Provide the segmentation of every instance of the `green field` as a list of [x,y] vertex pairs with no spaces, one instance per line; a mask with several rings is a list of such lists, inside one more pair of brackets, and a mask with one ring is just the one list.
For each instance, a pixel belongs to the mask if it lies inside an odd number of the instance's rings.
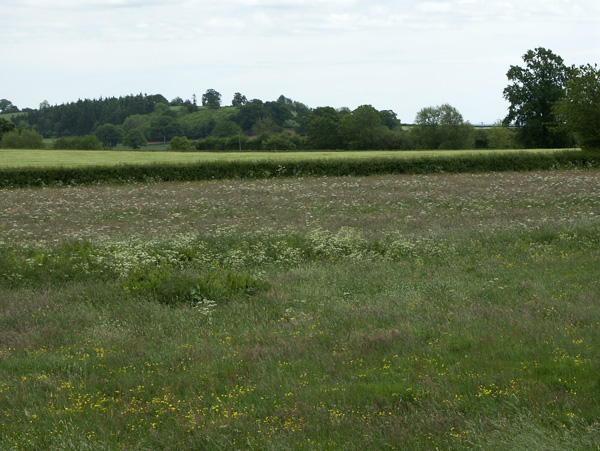
[[[166,163],[187,163],[209,161],[253,161],[262,160],[293,161],[315,159],[359,159],[383,157],[388,158],[412,158],[426,156],[455,155],[469,155],[483,153],[506,153],[523,152],[523,150],[481,151],[359,151],[333,152],[328,151],[310,152],[180,152],[171,152],[159,151],[153,152],[131,151],[98,151],[22,150],[0,149],[0,167],[71,167],[101,165]],[[526,152],[553,152],[557,150],[538,149]]]
[[600,171],[591,169],[568,171],[263,179],[2,190],[0,198],[0,449],[36,450],[199,450],[361,450],[372,449],[443,450],[591,450],[600,448],[600,271]]

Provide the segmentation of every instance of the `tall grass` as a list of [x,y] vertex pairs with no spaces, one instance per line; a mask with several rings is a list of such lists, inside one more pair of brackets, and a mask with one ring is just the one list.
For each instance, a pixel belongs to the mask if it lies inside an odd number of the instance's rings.
[[[95,187],[8,191],[0,202],[3,232],[0,257],[0,449],[533,449],[597,449],[600,445],[599,336],[600,314],[594,303],[600,293],[599,172],[568,171],[559,173],[542,173],[269,180],[102,188]],[[113,224],[82,239],[78,234],[87,224]],[[249,209],[272,224],[268,229],[260,218],[249,218]],[[141,227],[147,214],[158,219]],[[217,208],[227,199],[233,204],[226,210]]]

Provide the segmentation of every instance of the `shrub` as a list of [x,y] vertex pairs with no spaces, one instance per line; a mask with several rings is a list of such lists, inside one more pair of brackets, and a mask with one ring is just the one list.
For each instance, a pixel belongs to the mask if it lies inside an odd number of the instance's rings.
[[2,148],[25,149],[41,149],[45,148],[43,141],[43,137],[34,131],[30,130],[25,130],[21,131],[16,130],[6,133],[2,137],[1,146]]
[[94,135],[87,135],[84,137],[61,137],[55,140],[53,147],[54,149],[67,150],[102,150],[103,148],[102,142]]
[[508,127],[502,126],[502,122],[498,122],[488,131],[488,148],[493,149],[512,149],[516,148],[516,134],[513,130]]
[[195,150],[195,148],[191,141],[187,137],[183,137],[175,136],[170,142],[170,147],[169,145],[170,150],[177,151],[191,151]]
[[285,150],[294,150],[296,147],[289,135],[285,134],[277,134],[268,136],[263,142],[263,149],[268,151]]

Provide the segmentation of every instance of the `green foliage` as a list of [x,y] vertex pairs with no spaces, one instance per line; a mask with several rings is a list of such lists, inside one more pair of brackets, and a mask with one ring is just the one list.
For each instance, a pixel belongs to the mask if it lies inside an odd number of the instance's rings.
[[269,151],[287,151],[294,150],[296,147],[289,134],[283,133],[281,134],[274,134],[267,137],[263,142],[263,149]]
[[515,131],[512,129],[503,125],[501,121],[497,121],[494,125],[488,132],[488,144],[487,148],[492,149],[512,149],[516,148]]
[[2,138],[2,137],[5,133],[12,132],[16,130],[16,126],[14,123],[3,118],[0,118],[0,143]]
[[411,138],[413,145],[418,149],[443,149],[452,150],[473,148],[474,129],[472,125],[465,121],[457,109],[448,104],[444,104],[440,106],[424,108],[418,112],[415,120],[416,126],[410,130]]
[[45,148],[43,141],[43,137],[34,131],[32,130],[15,130],[2,134],[1,145],[2,148],[25,149],[41,149]]
[[104,124],[96,129],[94,133],[97,138],[101,141],[104,146],[111,148],[123,141],[124,135],[123,127],[119,127],[112,124]]
[[179,136],[183,134],[183,129],[176,119],[170,115],[160,114],[159,115],[153,116],[151,120],[145,135],[147,139],[155,141],[171,140],[174,136]]
[[242,134],[242,130],[240,126],[234,122],[230,120],[224,120],[216,123],[216,124],[212,130],[211,135],[220,138],[225,138],[240,135]]
[[0,114],[10,113],[14,113],[19,112],[19,110],[17,106],[16,106],[10,101],[6,99],[0,99]]
[[319,107],[311,112],[307,125],[307,130],[310,144],[314,149],[333,150],[342,148],[342,143],[338,128],[340,119],[338,113],[332,107]]
[[[19,119],[24,119],[40,133],[45,136],[51,135],[66,136],[82,136],[92,133],[95,127],[99,124],[109,123],[114,124],[122,124],[127,117],[134,115],[145,115],[153,112],[157,104],[162,103],[166,104],[169,102],[161,95],[152,95],[138,94],[118,98],[92,99],[79,100],[73,103],[51,106],[46,102],[41,108],[16,117]],[[129,131],[126,127],[125,132]]]
[[[259,178],[305,176],[365,176],[379,174],[412,174],[502,171],[521,171],[600,167],[600,159],[593,155],[571,151],[543,153],[528,152],[500,154],[502,153],[404,158],[325,159],[298,160],[283,162],[272,160],[263,160],[213,161],[184,164],[150,164],[88,167],[28,168],[10,168],[0,169],[0,187],[19,187],[69,184],[126,183],[138,181],[142,182],[155,180],[173,181],[212,180],[230,178]],[[239,142],[234,137],[229,143],[235,149]],[[261,140],[252,140],[262,145]]]
[[149,124],[151,119],[151,115],[145,115],[135,114],[127,117],[124,121],[122,127],[124,134],[126,134],[130,131],[134,129],[139,129],[143,132],[148,129]]
[[136,128],[131,130],[127,132],[123,140],[123,144],[134,149],[138,149],[142,146],[146,144],[147,142],[146,138],[144,134],[141,130]]
[[242,93],[236,92],[233,97],[232,102],[232,106],[237,106],[246,104],[248,101],[245,95],[240,94]]
[[275,121],[270,117],[264,117],[259,119],[258,119],[256,123],[252,126],[251,131],[252,134],[257,136],[264,135],[268,135],[277,131],[278,127]]
[[283,126],[287,120],[291,120],[293,116],[290,106],[287,101],[283,100],[274,102],[270,101],[263,104],[267,117],[271,119],[275,123],[277,127],[283,127]]
[[221,94],[213,89],[208,89],[202,96],[202,105],[211,109],[216,109],[220,108],[221,102]]
[[397,115],[394,111],[390,110],[380,110],[379,113],[382,123],[391,130],[395,129],[401,125],[400,119],[398,119]]
[[340,121],[339,130],[342,139],[346,144],[345,148],[352,149],[362,150],[371,149],[380,149],[379,136],[384,126],[378,111],[370,105],[361,105],[350,114],[343,116]]
[[[202,109],[196,112],[178,118],[178,122],[181,126],[183,135],[191,139],[201,138],[205,138],[211,135],[216,126],[224,122],[236,122],[238,112],[237,108],[227,107],[216,109]],[[229,126],[223,126],[226,128]]]
[[168,305],[184,304],[193,305],[206,299],[219,303],[241,300],[258,292],[268,290],[268,284],[243,273],[224,270],[213,269],[208,271],[188,270],[179,270],[168,264],[161,264],[148,267],[139,267],[129,273],[122,283],[125,290],[136,295]]
[[507,77],[510,83],[504,90],[504,98],[510,103],[508,115],[504,120],[504,126],[513,123],[519,127],[518,136],[519,141],[527,148],[561,148],[570,146],[572,142],[571,136],[563,131],[558,133],[551,130],[557,123],[553,108],[554,103],[564,98],[566,82],[572,77],[574,68],[565,66],[563,59],[549,50],[541,47],[526,52],[523,58],[526,67],[511,66],[507,73]]
[[553,112],[557,117],[559,124],[559,129],[575,134],[581,147],[585,149],[600,149],[600,71],[596,66],[586,65],[577,69],[574,76],[566,83],[566,95],[554,104]]
[[54,141],[53,148],[63,150],[103,150],[103,145],[96,135],[88,135],[84,137],[71,137],[73,138],[66,137],[62,137],[58,138]]
[[176,136],[171,140],[169,144],[170,150],[177,151],[190,151],[195,150],[193,143],[186,137],[180,137]]
[[261,119],[268,117],[262,101],[258,99],[252,99],[245,104],[237,107],[237,112],[238,112],[236,121],[246,133],[251,133],[252,127]]

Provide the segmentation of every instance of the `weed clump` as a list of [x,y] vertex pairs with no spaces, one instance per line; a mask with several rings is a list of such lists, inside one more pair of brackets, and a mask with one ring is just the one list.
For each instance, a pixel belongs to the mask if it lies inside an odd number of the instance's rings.
[[135,295],[154,300],[167,305],[175,305],[182,304],[195,305],[208,299],[220,304],[235,299],[243,298],[268,289],[269,284],[242,272],[235,272],[230,270],[214,269],[207,271],[179,270],[167,264],[163,264],[150,268],[137,268],[123,280],[122,285],[124,290]]

